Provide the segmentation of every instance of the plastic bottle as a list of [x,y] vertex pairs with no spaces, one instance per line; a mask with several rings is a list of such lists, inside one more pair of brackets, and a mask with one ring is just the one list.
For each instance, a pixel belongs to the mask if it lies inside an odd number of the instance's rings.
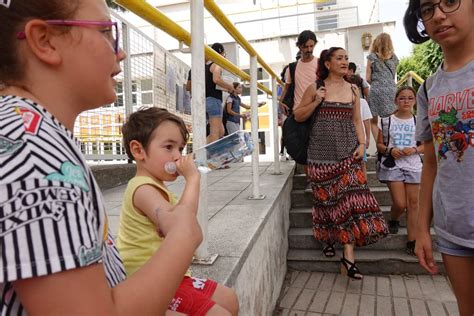
[[[201,173],[207,173],[213,170],[218,169],[233,162],[241,162],[244,157],[252,154],[254,147],[250,134],[243,131],[237,131],[229,135],[207,145],[193,152],[195,164]],[[173,162],[167,162],[164,167],[166,172],[172,174],[177,172],[176,164]]]

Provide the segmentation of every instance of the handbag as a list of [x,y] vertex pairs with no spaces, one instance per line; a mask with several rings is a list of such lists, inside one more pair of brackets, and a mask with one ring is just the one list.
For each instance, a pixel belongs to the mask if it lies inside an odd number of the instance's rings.
[[[307,165],[307,155],[310,132],[313,125],[316,114],[320,107],[318,106],[307,120],[303,122],[297,122],[294,117],[292,112],[284,122],[282,129],[282,133],[283,143],[287,150],[287,153],[299,164]],[[324,85],[324,82],[317,82],[317,88]]]

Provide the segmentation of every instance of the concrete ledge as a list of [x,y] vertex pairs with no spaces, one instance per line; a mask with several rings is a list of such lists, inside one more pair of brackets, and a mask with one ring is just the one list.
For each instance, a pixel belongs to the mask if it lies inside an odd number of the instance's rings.
[[[199,277],[208,277],[235,289],[239,298],[241,315],[272,315],[287,271],[287,262],[290,198],[292,187],[294,163],[282,164],[282,175],[271,175],[272,166],[268,167],[261,177],[261,193],[266,195],[265,200],[247,200],[252,193],[252,185],[248,187],[225,205],[223,209],[212,218],[209,223],[209,247],[211,253],[218,253],[219,257],[213,266],[192,265],[193,274]],[[221,179],[220,184],[225,186],[225,181],[232,181],[229,177]]]
[[135,174],[136,169],[135,164],[115,164],[113,165],[101,165],[91,166],[91,169],[98,184],[102,190],[113,188],[127,183]]

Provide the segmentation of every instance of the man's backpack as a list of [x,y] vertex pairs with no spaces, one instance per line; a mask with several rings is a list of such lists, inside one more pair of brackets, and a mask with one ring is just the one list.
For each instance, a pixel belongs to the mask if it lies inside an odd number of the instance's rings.
[[296,61],[289,64],[288,67],[290,73],[291,83],[288,87],[284,98],[282,102],[282,103],[286,104],[289,108],[291,113],[294,106],[294,101],[295,81],[295,74],[297,63],[297,61]]

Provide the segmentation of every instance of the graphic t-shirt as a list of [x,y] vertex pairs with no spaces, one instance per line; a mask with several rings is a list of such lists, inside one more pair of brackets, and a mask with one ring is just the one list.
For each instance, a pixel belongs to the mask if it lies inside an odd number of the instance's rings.
[[[378,126],[382,131],[382,120],[383,122],[383,130],[385,142],[388,136],[387,132],[389,132],[389,142],[388,147],[391,147],[401,149],[413,147],[416,147],[416,136],[415,138],[416,128],[414,117],[403,119],[397,118],[394,114],[389,117],[383,118],[378,122]],[[409,156],[404,156],[395,160],[396,165],[392,168],[387,168],[385,165],[381,164],[381,168],[393,170],[394,169],[402,169],[417,172],[421,172],[422,166],[422,162],[420,156],[416,153]],[[390,131],[388,131],[389,121],[390,117]],[[386,158],[387,157],[382,157],[382,163]]]
[[427,90],[428,98],[426,98],[424,91],[420,88],[417,97],[418,110],[417,117],[417,140],[422,141],[432,140],[438,161],[436,177],[433,190],[434,225],[438,235],[454,243],[470,248],[474,248],[474,60],[457,71],[447,72],[440,67],[434,75],[428,79],[430,83]]
[[96,182],[80,151],[80,144],[66,128],[41,106],[29,100],[12,96],[0,97],[0,296],[0,315],[27,315],[12,285],[12,281],[47,275],[103,262],[105,273],[109,286],[113,287],[125,279],[125,271],[108,228],[103,198]]

